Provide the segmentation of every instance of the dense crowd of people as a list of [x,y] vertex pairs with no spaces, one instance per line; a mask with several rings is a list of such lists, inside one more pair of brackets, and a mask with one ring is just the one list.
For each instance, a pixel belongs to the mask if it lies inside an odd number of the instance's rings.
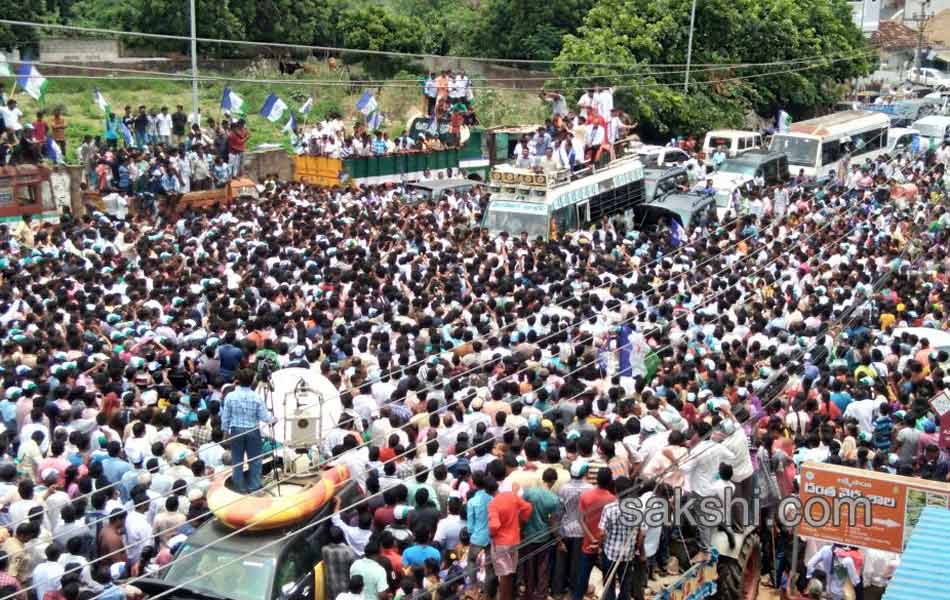
[[[407,202],[400,184],[335,190],[269,180],[259,198],[173,219],[162,213],[64,215],[60,223],[0,225],[0,413],[6,430],[0,436],[0,599],[74,600],[134,595],[136,576],[161,572],[188,534],[210,517],[204,497],[213,476],[231,472],[234,489],[251,494],[260,488],[261,424],[273,420],[252,382],[261,364],[319,370],[339,391],[344,414],[310,452],[314,464],[342,464],[366,493],[358,507],[337,506],[322,553],[324,598],[345,600],[486,594],[503,600],[588,595],[592,571],[600,571],[607,599],[643,598],[650,581],[709,552],[712,530],[704,526],[630,526],[621,514],[619,498],[721,497],[728,488],[744,498],[759,492],[765,515],[795,489],[798,465],[809,460],[945,481],[950,471],[927,400],[950,385],[947,351],[933,349],[926,338],[894,332],[905,325],[945,329],[949,296],[945,165],[932,156],[903,156],[857,165],[861,175],[824,186],[792,185],[782,205],[701,219],[676,243],[667,225],[639,231],[610,219],[546,242],[514,231],[493,237],[477,226],[488,199],[482,188],[428,202]],[[761,519],[764,572],[774,586],[786,585],[806,598],[845,598],[849,585],[879,599],[897,556],[808,542],[800,565],[791,565],[793,532]],[[172,149],[137,156],[106,148],[92,151],[90,182],[125,180],[113,167],[143,162],[170,178],[191,162]],[[756,198],[774,198],[775,190],[753,190]]]

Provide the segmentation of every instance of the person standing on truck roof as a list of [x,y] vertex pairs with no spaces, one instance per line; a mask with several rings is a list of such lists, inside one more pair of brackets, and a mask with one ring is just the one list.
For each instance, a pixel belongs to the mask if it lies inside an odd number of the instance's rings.
[[244,155],[246,151],[246,143],[249,137],[249,133],[245,126],[245,121],[242,119],[236,123],[232,124],[227,137],[228,165],[231,177],[240,177],[243,172],[243,165]]
[[22,128],[21,120],[23,113],[17,106],[17,102],[12,99],[7,101],[6,106],[0,108],[0,117],[3,121],[3,127],[5,131],[19,132]]
[[64,156],[65,156],[67,147],[66,132],[67,123],[62,114],[62,107],[56,107],[53,112],[53,117],[50,124],[51,127],[53,140],[58,144]]
[[[239,493],[251,493],[261,488],[261,467],[262,439],[259,427],[260,423],[272,424],[276,421],[264,404],[260,396],[251,388],[254,378],[254,372],[248,369],[238,371],[237,378],[239,387],[225,396],[221,411],[222,428],[230,438],[232,461],[235,468],[232,474],[232,484]],[[246,458],[250,462],[246,476],[243,465]]]

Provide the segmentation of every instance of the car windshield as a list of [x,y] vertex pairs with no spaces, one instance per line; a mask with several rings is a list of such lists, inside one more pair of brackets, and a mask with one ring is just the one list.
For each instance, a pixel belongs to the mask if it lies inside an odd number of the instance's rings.
[[415,200],[424,201],[431,199],[432,195],[432,189],[427,187],[412,185],[408,185],[407,189],[411,198]]
[[176,560],[172,562],[164,578],[165,582],[174,585],[181,585],[235,600],[262,600],[271,596],[270,588],[275,564],[271,558],[257,557],[241,558],[240,554],[210,546],[196,551],[187,543],[180,551],[178,556],[184,556],[194,551],[195,555],[186,560]]
[[816,139],[812,139],[778,134],[773,137],[770,148],[771,151],[783,152],[787,155],[789,164],[806,167],[814,167],[817,163],[819,147],[819,141]]
[[482,226],[486,228],[494,235],[506,230],[510,235],[519,235],[522,231],[526,231],[530,239],[546,236],[548,227],[546,214],[535,214],[493,209],[489,208]]
[[756,164],[740,160],[730,160],[726,159],[722,164],[719,170],[720,172],[737,174],[750,177],[754,177],[757,168]]

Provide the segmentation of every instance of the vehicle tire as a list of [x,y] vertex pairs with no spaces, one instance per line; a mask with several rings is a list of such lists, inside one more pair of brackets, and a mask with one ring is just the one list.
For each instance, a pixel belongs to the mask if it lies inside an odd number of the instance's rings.
[[714,600],[757,600],[761,567],[760,539],[757,531],[750,531],[743,540],[741,550],[737,558],[719,556],[717,590]]

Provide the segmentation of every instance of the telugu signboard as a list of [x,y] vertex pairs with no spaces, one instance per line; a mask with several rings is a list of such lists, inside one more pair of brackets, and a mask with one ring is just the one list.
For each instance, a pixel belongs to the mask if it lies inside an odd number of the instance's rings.
[[937,416],[937,420],[940,427],[938,444],[941,449],[945,449],[950,448],[950,395],[945,389],[930,399],[930,406]]
[[[925,506],[950,507],[950,484],[888,474],[853,468],[817,463],[804,463],[801,470],[800,501],[806,516],[799,524],[799,535],[825,541],[901,553]],[[870,526],[866,522],[865,509],[869,504],[871,509]],[[852,526],[850,516],[852,508],[855,512]],[[836,515],[822,513],[830,508]]]

